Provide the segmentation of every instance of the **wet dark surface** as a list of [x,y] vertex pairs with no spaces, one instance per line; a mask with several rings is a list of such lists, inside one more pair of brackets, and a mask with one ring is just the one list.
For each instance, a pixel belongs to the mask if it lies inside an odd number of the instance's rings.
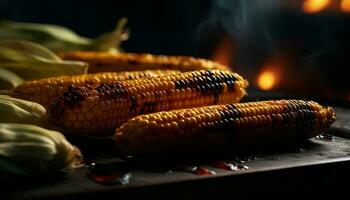
[[[102,198],[111,195],[115,197],[137,197],[141,194],[151,198],[170,199],[205,197],[217,198],[222,196],[241,197],[264,194],[273,194],[289,192],[291,196],[296,195],[297,191],[306,192],[306,195],[316,196],[326,191],[325,195],[332,195],[335,190],[339,193],[346,184],[341,183],[350,180],[350,174],[349,170],[350,164],[350,139],[329,135],[345,126],[339,127],[335,126],[325,134],[312,139],[305,143],[300,145],[272,151],[238,154],[217,159],[186,160],[148,161],[142,161],[129,157],[123,159],[117,158],[118,153],[114,150],[108,151],[108,147],[99,149],[83,149],[86,153],[86,167],[59,173],[48,176],[27,178],[19,177],[0,177],[0,182],[3,189],[0,192],[4,197],[12,199],[39,199],[48,198],[55,199],[64,197],[74,199],[87,198]],[[339,119],[344,125],[348,110],[336,110]]]

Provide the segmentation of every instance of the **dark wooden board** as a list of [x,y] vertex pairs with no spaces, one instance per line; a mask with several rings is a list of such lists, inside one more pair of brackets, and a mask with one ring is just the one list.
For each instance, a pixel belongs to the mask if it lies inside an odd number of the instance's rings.
[[[278,187],[280,192],[287,187],[300,187],[307,191],[314,186],[322,187],[333,181],[337,183],[338,179],[350,177],[349,169],[350,165],[350,139],[335,136],[333,141],[323,140],[315,138],[296,148],[289,148],[272,153],[255,153],[243,156],[247,170],[230,171],[214,168],[206,162],[196,164],[206,167],[215,171],[217,175],[205,176],[200,176],[186,172],[173,171],[157,172],[152,172],[141,167],[131,171],[132,177],[130,183],[125,185],[102,185],[94,182],[87,178],[88,168],[85,167],[47,177],[42,177],[34,179],[0,179],[3,188],[1,192],[6,198],[15,199],[61,198],[62,197],[75,199],[88,197],[93,198],[99,198],[109,195],[117,195],[114,197],[132,197],[136,195],[147,195],[148,197],[173,199],[185,196],[190,198],[194,197],[211,196],[217,197],[224,194],[246,195],[247,190],[257,192],[274,190]],[[348,137],[350,122],[348,109],[336,109],[338,121],[328,133]],[[115,167],[126,162],[106,155],[95,158],[95,161],[101,163],[109,163]]]

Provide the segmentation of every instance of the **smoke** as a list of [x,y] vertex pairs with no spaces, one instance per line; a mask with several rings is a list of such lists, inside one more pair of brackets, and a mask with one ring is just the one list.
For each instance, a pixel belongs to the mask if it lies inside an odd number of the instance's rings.
[[301,1],[273,0],[214,0],[207,20],[202,23],[198,30],[199,35],[205,33],[218,34],[215,38],[220,38],[219,34],[225,33],[230,35],[236,43],[235,58],[232,62],[233,69],[253,81],[259,71],[271,58],[282,58],[286,64],[282,70],[285,76],[283,80],[288,87],[296,84],[295,88],[301,89],[307,86],[312,87],[317,91],[321,91],[326,87],[330,87],[337,90],[348,91],[349,86],[344,88],[344,84],[348,80],[345,76],[347,67],[350,63],[345,52],[349,52],[350,42],[347,35],[350,35],[350,19],[348,15],[339,13],[329,13],[325,12],[312,14],[304,13],[301,8]]
[[[275,45],[272,39],[270,31],[266,28],[267,20],[269,20],[269,11],[275,9],[280,5],[280,0],[219,0],[213,2],[211,11],[207,20],[203,22],[199,28],[199,34],[203,34],[203,32],[208,32],[207,28],[212,31],[216,29],[222,29],[222,32],[228,33],[236,42],[239,46],[236,57],[239,57],[234,62],[235,67],[238,68],[244,65],[246,73],[256,65],[256,61],[268,56],[267,53],[275,52]],[[253,60],[251,54],[254,54]],[[252,66],[248,68],[247,66]]]

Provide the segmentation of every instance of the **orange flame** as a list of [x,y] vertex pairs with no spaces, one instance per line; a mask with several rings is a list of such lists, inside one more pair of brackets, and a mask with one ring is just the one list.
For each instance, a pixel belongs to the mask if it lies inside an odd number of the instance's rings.
[[274,71],[268,70],[266,70],[261,73],[258,78],[258,86],[263,90],[268,90],[272,89],[275,85],[276,83],[277,75]]
[[340,6],[342,11],[346,13],[350,13],[350,0],[342,0]]
[[213,52],[211,57],[212,57],[213,60],[223,65],[230,66],[233,58],[234,52],[235,54],[234,49],[231,38],[229,36],[225,35],[224,35],[219,42]]
[[330,0],[304,0],[302,7],[303,11],[307,13],[317,13],[321,11],[327,7],[330,3]]

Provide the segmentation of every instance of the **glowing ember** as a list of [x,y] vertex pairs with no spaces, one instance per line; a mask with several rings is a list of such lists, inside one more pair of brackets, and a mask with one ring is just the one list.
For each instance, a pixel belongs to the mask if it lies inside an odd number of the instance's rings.
[[212,55],[212,59],[217,62],[224,65],[229,66],[232,64],[232,59],[235,52],[232,44],[232,39],[228,36],[224,36],[220,41],[217,46]]
[[270,71],[265,71],[259,75],[258,80],[258,86],[263,90],[268,90],[272,89],[275,84],[276,80],[276,76],[274,72]]
[[350,0],[342,0],[340,6],[342,11],[348,13],[350,13]]
[[304,12],[309,13],[316,13],[321,11],[327,7],[329,5],[330,1],[331,0],[305,0],[303,3],[302,8]]

